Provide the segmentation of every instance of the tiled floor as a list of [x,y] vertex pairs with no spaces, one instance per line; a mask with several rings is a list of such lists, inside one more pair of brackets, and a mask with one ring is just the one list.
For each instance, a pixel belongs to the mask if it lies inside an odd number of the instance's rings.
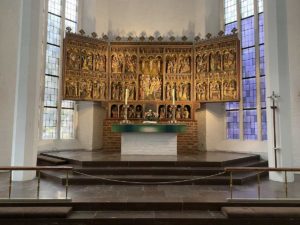
[[[225,202],[230,195],[228,186],[218,185],[169,185],[167,186],[161,185],[91,185],[78,185],[69,187],[69,197],[71,197],[74,202]],[[31,181],[17,182],[13,182],[12,191],[12,198],[36,198],[37,179]],[[283,183],[272,181],[266,179],[261,181],[261,198],[283,198],[285,195],[285,188]],[[46,180],[42,180],[40,194],[40,198],[56,198],[61,199],[65,197],[65,188],[60,184]],[[257,198],[257,187],[255,182],[239,186],[234,186],[234,191],[233,196],[236,198]],[[300,176],[297,174],[295,182],[288,184],[289,198],[300,198]],[[7,198],[8,194],[8,173],[0,173],[0,198]]]
[[[179,203],[186,202],[226,202],[230,196],[229,185],[75,185],[69,187],[69,196],[75,202],[149,202],[175,202]],[[90,152],[88,151],[61,151],[52,153],[53,155],[74,160],[85,161],[137,161],[141,160],[158,161],[164,160],[175,161],[189,161],[220,162],[236,159],[251,155],[235,153],[215,152],[200,152],[196,154],[190,154],[186,155],[182,154],[177,157],[153,156],[128,156],[124,157],[117,153]],[[37,194],[37,179],[34,180],[21,182],[13,182],[12,187],[12,198],[36,198]],[[65,198],[65,187],[58,182],[54,182],[50,180],[42,180],[40,190],[40,198],[44,198],[61,199]],[[281,198],[285,197],[285,188],[284,183],[270,181],[266,178],[261,180],[261,198]],[[233,189],[233,198],[257,198],[257,187],[256,182],[251,182],[240,186],[235,185]],[[0,198],[8,198],[9,180],[8,173],[0,173]],[[297,175],[294,183],[288,184],[288,198],[300,198],[300,176]]]

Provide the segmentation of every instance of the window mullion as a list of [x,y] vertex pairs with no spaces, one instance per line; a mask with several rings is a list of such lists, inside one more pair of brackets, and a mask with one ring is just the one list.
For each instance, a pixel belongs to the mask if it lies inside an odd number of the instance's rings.
[[262,140],[262,133],[261,120],[262,122],[261,113],[261,95],[260,90],[261,92],[260,77],[260,59],[259,32],[259,27],[258,8],[258,0],[253,0],[254,2],[254,16],[255,44],[255,59],[256,83],[256,96],[257,116],[257,134],[258,140]]
[[[241,79],[240,86],[240,96],[239,113],[239,118],[240,124],[239,122],[240,134],[240,140],[242,140],[244,139],[244,135],[243,128],[244,128],[243,121],[243,86],[242,73],[243,75],[242,61],[240,64],[240,71],[242,71],[240,74],[240,81]],[[239,38],[242,42],[242,35],[241,18],[241,4],[240,0],[237,0],[236,8],[237,12],[237,18],[238,36]],[[242,54],[242,48],[240,44],[240,51]]]
[[66,0],[62,0],[61,20],[61,24],[60,37],[61,35],[60,42],[60,58],[59,63],[60,61],[59,74],[58,91],[58,99],[57,118],[57,139],[61,139],[61,121],[62,103],[62,81],[61,83],[62,77],[62,68],[63,50],[63,43],[65,27],[65,12]]
[[44,119],[43,121],[44,115],[44,111],[45,105],[44,107],[45,89],[45,79],[46,63],[46,59],[47,55],[46,52],[47,48],[47,44],[48,20],[48,1],[44,1],[44,17],[45,21],[44,25],[42,43],[43,43],[42,54],[44,60],[42,61],[44,62],[42,67],[41,70],[41,74],[43,74],[41,81],[40,88],[41,86],[41,92],[40,99],[41,105],[40,110],[39,133],[39,139],[42,140],[43,138],[43,127]]

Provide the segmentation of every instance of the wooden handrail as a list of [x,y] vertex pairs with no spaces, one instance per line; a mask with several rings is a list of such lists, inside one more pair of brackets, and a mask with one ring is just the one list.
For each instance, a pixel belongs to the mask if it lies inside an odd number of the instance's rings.
[[72,168],[74,167],[62,166],[42,166],[32,167],[16,166],[13,166],[9,167],[0,167],[0,170],[4,170],[11,171],[11,170],[15,171],[27,171],[31,170],[40,171],[45,170],[62,171],[66,171],[74,169]]
[[261,167],[227,167],[223,169],[227,172],[283,172],[287,171],[294,172],[300,172],[300,168],[279,168]]

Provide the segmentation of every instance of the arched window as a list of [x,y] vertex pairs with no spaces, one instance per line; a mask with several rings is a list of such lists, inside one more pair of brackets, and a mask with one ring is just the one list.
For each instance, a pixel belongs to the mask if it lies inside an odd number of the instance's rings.
[[43,113],[41,135],[41,139],[71,139],[75,137],[75,103],[72,101],[65,101],[61,99],[61,92],[62,54],[62,47],[63,39],[66,27],[71,27],[73,32],[76,32],[78,20],[78,0],[48,0],[47,15],[48,15],[47,24],[47,33],[46,37],[47,41],[45,52],[46,55],[45,60],[44,99],[43,100]]
[[264,27],[263,0],[224,0],[224,25],[225,33],[227,34],[231,33],[232,29],[236,28],[239,32],[241,43],[242,66],[241,89],[241,102],[230,102],[226,103],[226,121],[227,139],[256,140],[267,140],[266,109],[265,80],[264,57]]

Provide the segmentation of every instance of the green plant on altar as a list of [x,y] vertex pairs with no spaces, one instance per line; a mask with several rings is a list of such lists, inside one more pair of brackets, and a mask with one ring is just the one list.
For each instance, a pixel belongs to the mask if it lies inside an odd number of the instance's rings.
[[144,117],[146,121],[156,121],[158,119],[158,115],[155,111],[154,113],[150,108],[147,112],[146,111]]

